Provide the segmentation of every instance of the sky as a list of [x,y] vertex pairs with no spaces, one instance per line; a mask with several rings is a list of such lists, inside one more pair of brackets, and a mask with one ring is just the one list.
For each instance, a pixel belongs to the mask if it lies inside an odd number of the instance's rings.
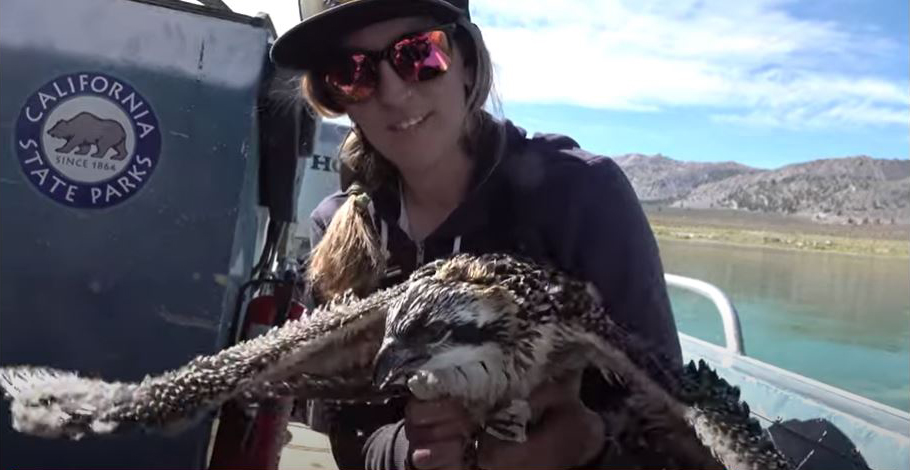
[[[549,0],[472,0],[471,18],[480,27],[495,64],[495,90],[504,116],[532,134],[538,131],[572,136],[586,151],[611,156],[630,153],[659,154],[684,161],[735,161],[763,169],[822,158],[867,155],[880,158],[910,158],[910,42],[907,0],[574,0],[566,3]],[[297,0],[225,0],[230,7],[240,13],[268,12],[280,34],[298,22]]]

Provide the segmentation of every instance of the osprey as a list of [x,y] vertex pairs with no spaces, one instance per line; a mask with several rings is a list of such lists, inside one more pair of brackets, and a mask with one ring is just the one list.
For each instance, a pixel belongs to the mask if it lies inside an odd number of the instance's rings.
[[462,401],[483,430],[503,439],[523,442],[530,415],[527,398],[537,385],[594,366],[614,389],[607,422],[612,453],[627,465],[637,457],[664,468],[790,469],[790,463],[767,439],[737,391],[704,364],[691,363],[681,371],[668,371],[648,352],[646,343],[614,324],[593,289],[560,271],[503,254],[475,255],[461,254],[420,267],[406,282],[361,299],[348,295],[315,310],[309,318],[296,321],[211,356],[199,357],[177,370],[132,383],[105,382],[47,368],[11,367],[0,370],[0,384],[12,400],[13,426],[21,432],[50,437],[70,437],[118,432],[136,425],[148,429],[170,429],[217,408],[230,399],[257,400],[288,394],[303,397],[371,401],[402,392],[423,399],[454,397]]

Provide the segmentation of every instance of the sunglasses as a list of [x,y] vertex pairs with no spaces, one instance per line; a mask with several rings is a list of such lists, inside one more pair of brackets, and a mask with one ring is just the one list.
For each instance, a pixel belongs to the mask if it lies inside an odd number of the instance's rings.
[[438,77],[447,71],[452,61],[452,35],[457,27],[454,23],[423,31],[411,33],[402,36],[380,51],[343,51],[324,63],[320,69],[321,78],[332,95],[342,103],[350,104],[365,101],[374,94],[379,82],[379,63],[386,59],[393,69],[402,80],[409,83],[428,81]]

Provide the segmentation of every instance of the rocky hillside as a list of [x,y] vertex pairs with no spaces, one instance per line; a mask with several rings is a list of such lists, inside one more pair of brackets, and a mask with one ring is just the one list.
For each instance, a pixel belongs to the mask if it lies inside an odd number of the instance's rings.
[[710,163],[682,162],[660,155],[650,156],[639,154],[630,154],[614,158],[631,181],[640,199],[646,201],[673,201],[688,195],[697,187],[741,174],[752,174],[760,170],[732,162]]
[[910,160],[874,159],[866,156],[817,160],[812,162],[790,165],[773,170],[761,170],[734,163],[696,163],[680,162],[661,156],[628,155],[614,158],[628,175],[640,198],[645,201],[661,201],[674,207],[705,208],[725,208],[800,216],[823,222],[866,224],[910,223]]

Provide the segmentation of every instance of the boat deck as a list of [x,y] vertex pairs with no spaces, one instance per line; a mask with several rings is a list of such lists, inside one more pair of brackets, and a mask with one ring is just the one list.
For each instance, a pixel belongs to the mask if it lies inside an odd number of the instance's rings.
[[302,423],[291,422],[288,428],[292,435],[292,441],[283,449],[279,465],[279,470],[300,470],[304,469],[327,470],[339,470],[333,458],[328,438],[326,435],[314,431]]

